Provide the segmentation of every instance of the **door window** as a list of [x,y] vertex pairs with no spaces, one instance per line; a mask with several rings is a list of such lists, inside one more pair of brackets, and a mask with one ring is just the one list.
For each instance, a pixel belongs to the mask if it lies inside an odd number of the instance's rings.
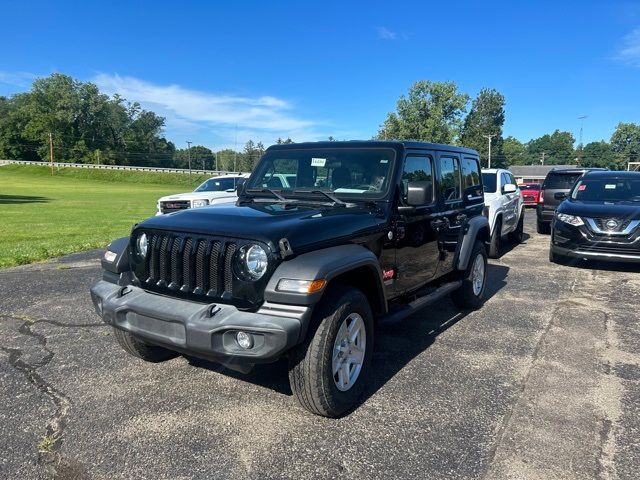
[[480,168],[477,160],[473,158],[465,157],[462,162],[463,186],[465,189],[481,185],[480,178]]
[[511,183],[511,181],[508,174],[504,172],[501,175],[501,185],[502,191],[504,194],[504,186]]
[[407,202],[408,184],[410,182],[429,182],[431,185],[431,194],[427,201],[427,205],[433,201],[433,166],[431,157],[425,156],[408,156],[405,160],[402,176],[402,186],[403,200]]
[[461,186],[460,163],[458,158],[442,156],[444,157],[440,157],[441,183],[441,191],[446,202],[455,201],[461,199]]

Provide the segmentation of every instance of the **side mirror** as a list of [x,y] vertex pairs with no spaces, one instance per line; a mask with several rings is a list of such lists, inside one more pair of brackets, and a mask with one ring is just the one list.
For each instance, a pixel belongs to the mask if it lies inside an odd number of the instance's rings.
[[245,178],[238,178],[236,182],[236,186],[235,190],[239,196],[242,193],[243,187],[246,180]]
[[564,200],[568,198],[569,194],[566,192],[558,192],[554,193],[554,199],[559,200]]
[[428,204],[432,202],[433,196],[432,197],[433,189],[432,182],[428,181],[413,181],[408,183],[407,190],[407,204],[410,206],[420,206]]
[[518,187],[514,184],[505,184],[503,187],[503,193],[512,193],[516,192],[517,188]]

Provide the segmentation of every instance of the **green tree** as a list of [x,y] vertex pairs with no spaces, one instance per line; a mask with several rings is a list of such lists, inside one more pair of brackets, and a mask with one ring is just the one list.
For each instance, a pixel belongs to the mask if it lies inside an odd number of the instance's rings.
[[599,167],[608,168],[614,170],[620,169],[621,165],[612,148],[610,143],[603,141],[593,142],[586,145],[582,150],[581,165],[587,167]]
[[574,148],[575,139],[571,133],[555,130],[551,135],[546,134],[536,139],[531,140],[527,145],[527,164],[534,164],[540,163],[544,155],[544,163],[549,165],[562,164],[572,164],[576,160]]
[[192,169],[214,169],[215,166],[214,161],[214,154],[209,148],[199,145],[184,149],[176,149],[173,155],[173,166],[176,168],[188,168],[189,158],[191,159]]
[[492,161],[492,166],[500,167],[504,166],[502,152],[503,145],[502,130],[505,119],[505,97],[494,89],[483,88],[473,101],[471,109],[464,122],[460,141],[463,146],[477,150],[482,158],[487,165],[488,145],[487,135],[492,135]]
[[397,102],[396,111],[388,114],[377,135],[378,139],[417,140],[444,143],[452,143],[456,141],[460,134],[462,123],[462,117],[465,112],[469,98],[467,94],[459,92],[455,82],[442,82],[418,81],[411,86],[407,96],[402,95]]
[[285,139],[278,137],[277,141],[276,139],[276,144],[280,145],[283,144],[290,144],[294,143],[292,139],[289,137],[288,137]]
[[527,150],[525,145],[513,136],[508,136],[503,141],[502,146],[502,150],[499,154],[498,160],[500,165],[507,167],[511,165],[520,165],[525,163]]
[[636,162],[640,161],[640,125],[632,123],[628,123],[620,122],[617,126],[611,138],[611,147],[619,162],[626,168],[627,162]]

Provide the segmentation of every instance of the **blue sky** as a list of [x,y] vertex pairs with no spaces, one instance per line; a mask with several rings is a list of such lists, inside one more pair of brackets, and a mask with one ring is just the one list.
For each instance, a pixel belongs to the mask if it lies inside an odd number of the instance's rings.
[[249,138],[271,144],[279,136],[301,140],[371,138],[402,93],[416,80],[455,81],[461,90],[474,96],[482,86],[496,88],[507,97],[505,133],[526,141],[558,128],[578,135],[580,115],[589,115],[584,124],[584,142],[609,138],[619,121],[640,123],[640,2],[589,1],[523,2],[402,2],[256,2],[179,2],[45,2],[8,0],[0,8],[4,20],[0,35],[0,96],[27,90],[33,78],[60,71],[82,80],[96,82],[106,93],[118,93],[167,117],[166,136],[182,148],[186,140],[216,148],[241,145]]

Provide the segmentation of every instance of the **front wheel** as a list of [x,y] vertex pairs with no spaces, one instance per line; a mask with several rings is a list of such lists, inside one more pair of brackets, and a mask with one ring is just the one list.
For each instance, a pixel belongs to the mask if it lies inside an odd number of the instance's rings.
[[523,242],[524,238],[524,209],[523,209],[520,216],[517,227],[514,231],[509,233],[509,239],[511,242],[519,244]]
[[300,404],[314,414],[334,418],[339,416],[354,406],[358,400],[366,383],[373,350],[373,316],[367,299],[361,291],[351,287],[336,288],[337,286],[326,292],[314,318],[315,328],[308,333],[307,340],[293,351],[290,357],[289,378],[293,393]]
[[480,307],[484,301],[486,286],[487,268],[488,264],[486,251],[484,245],[480,241],[476,241],[466,270],[463,275],[462,282],[462,286],[451,294],[453,302],[459,307],[465,309],[476,309]]
[[501,218],[497,218],[495,222],[494,229],[492,233],[490,238],[489,249],[489,258],[498,258],[500,254],[501,243],[502,235],[502,222]]

